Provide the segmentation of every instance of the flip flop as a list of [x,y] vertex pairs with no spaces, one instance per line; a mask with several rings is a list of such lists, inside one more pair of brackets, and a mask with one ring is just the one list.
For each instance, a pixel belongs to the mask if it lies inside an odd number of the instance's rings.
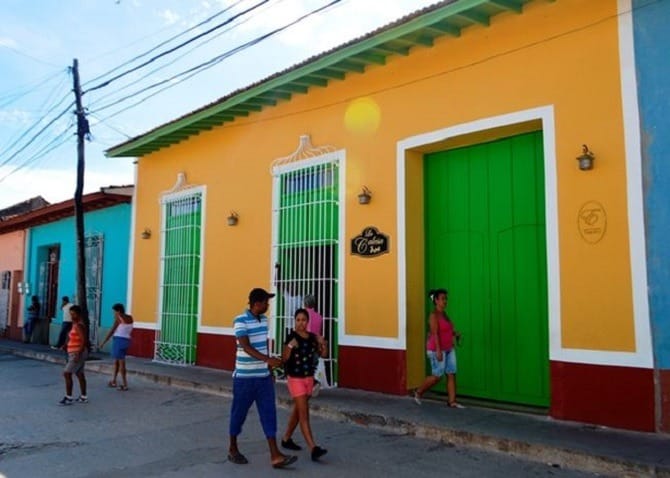
[[236,464],[247,464],[248,462],[247,458],[243,455],[238,452],[234,454],[230,453],[229,453],[227,457],[230,462]]
[[112,388],[116,388],[117,387],[117,383],[113,381],[109,381],[108,383],[108,387]]
[[123,385],[119,385],[121,386],[118,386],[117,390],[120,391],[128,391],[128,387]]
[[281,462],[275,463],[272,464],[272,467],[277,469],[286,467],[296,462],[297,460],[297,456],[291,455],[286,455]]

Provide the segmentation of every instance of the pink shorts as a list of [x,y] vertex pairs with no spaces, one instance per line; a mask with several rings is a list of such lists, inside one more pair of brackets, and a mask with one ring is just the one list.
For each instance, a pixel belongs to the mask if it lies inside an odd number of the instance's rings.
[[287,381],[288,389],[290,394],[293,398],[306,395],[311,396],[313,391],[314,379],[313,377],[294,377],[288,376]]

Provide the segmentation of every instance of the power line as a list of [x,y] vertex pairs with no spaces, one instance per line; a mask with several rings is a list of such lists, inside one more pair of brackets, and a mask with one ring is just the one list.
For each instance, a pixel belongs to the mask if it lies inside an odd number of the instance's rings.
[[[157,94],[162,92],[216,65],[225,59],[229,57],[261,42],[268,38],[289,28],[311,16],[315,15],[328,8],[342,1],[343,0],[333,0],[327,4],[311,11],[284,25],[217,56],[205,62],[183,71],[164,80],[157,82],[119,99],[115,101],[102,106],[94,110],[96,113],[117,105],[122,102],[130,99],[166,83],[171,83],[168,87],[160,89],[159,91],[142,99],[141,100],[106,117],[105,120],[113,117],[144,102]],[[177,83],[172,83],[177,79],[188,74]]]
[[0,97],[0,109],[8,106],[18,99],[22,98],[31,93],[33,93],[49,82],[63,73],[68,71],[66,67],[53,74],[49,75],[45,78],[36,82],[32,85],[17,88],[18,92],[8,92],[1,96]]
[[177,45],[153,57],[137,66],[127,70],[97,85],[87,89],[81,94],[84,94],[107,86],[113,82],[133,72],[138,70],[164,56],[169,54],[202,37],[230,23],[236,19],[254,10],[260,6],[270,1],[271,0],[261,0],[260,2],[249,8],[229,18],[223,22],[193,37],[188,40]]
[[223,14],[232,9],[245,0],[238,0],[230,6],[223,9],[214,14],[193,26],[165,40],[148,50],[134,57],[111,70],[96,77],[82,84],[85,85],[97,81],[112,73],[116,70],[121,68],[143,57],[174,40],[184,35],[189,32],[194,30],[211,21]]
[[[59,102],[54,105],[43,115],[28,128],[11,144],[3,149],[0,153],[0,157],[6,154],[14,147],[28,134],[41,123],[48,115],[62,104],[64,100],[66,100],[68,95],[64,95]],[[64,113],[62,113],[50,123],[46,126],[48,126],[60,117]],[[36,135],[29,141],[31,142],[38,136]],[[71,102],[67,109],[73,104]],[[44,130],[43,128],[38,135]],[[6,162],[0,165],[6,164]]]
[[[32,156],[24,161],[22,164],[18,165],[11,171],[0,178],[0,182],[1,182],[16,173],[26,168],[32,163],[34,163],[61,146],[71,139],[71,137],[68,133],[74,123],[72,121],[69,126],[59,135],[51,140],[48,144],[44,146]],[[4,167],[1,164],[0,167]]]
[[[22,152],[45,131],[49,127],[53,124],[59,119],[71,110],[70,109],[74,104],[74,100],[58,115],[54,118],[42,128],[34,135],[30,139],[30,140],[19,149],[1,163],[0,162],[0,167],[7,165],[9,162]],[[25,136],[25,132],[22,136]]]
[[[260,10],[254,14],[248,16],[239,22],[220,32],[183,53],[175,58],[171,61],[148,72],[139,78],[119,88],[115,91],[110,92],[97,98],[87,106],[91,108],[105,99],[113,96],[122,91],[137,85],[141,81],[172,65],[184,57],[190,54],[199,48],[208,44],[226,33],[227,33],[238,27],[254,18],[257,15],[264,12]],[[276,5],[282,2],[286,0],[277,0]]]

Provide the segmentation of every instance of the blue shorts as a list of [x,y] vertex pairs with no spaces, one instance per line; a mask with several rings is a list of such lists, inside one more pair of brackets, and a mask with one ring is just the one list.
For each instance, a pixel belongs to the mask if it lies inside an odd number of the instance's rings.
[[128,349],[130,345],[130,339],[122,337],[117,337],[113,337],[112,352],[112,357],[115,359],[121,360],[125,359]]
[[445,374],[457,374],[457,366],[455,349],[453,349],[448,352],[442,352],[443,360],[438,362],[436,352],[432,351],[427,351],[427,355],[431,365],[431,375],[439,377]]

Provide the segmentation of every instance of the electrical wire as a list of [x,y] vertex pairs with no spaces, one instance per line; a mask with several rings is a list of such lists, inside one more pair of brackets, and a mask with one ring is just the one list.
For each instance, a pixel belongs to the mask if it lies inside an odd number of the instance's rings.
[[142,68],[147,65],[152,63],[158,59],[163,57],[189,44],[230,23],[236,19],[254,10],[260,6],[270,1],[271,0],[261,0],[260,2],[249,8],[239,13],[234,15],[223,22],[199,34],[192,38],[154,56],[148,60],[113,77],[105,81],[82,92],[82,95],[87,93],[107,86],[113,82],[129,74]]
[[[63,116],[71,110],[75,103],[73,100],[64,110],[43,127],[34,135],[30,139],[30,140],[19,149],[2,162],[0,162],[0,167],[7,165],[11,161],[19,154],[25,150],[29,146],[43,133],[53,124]],[[21,137],[25,136],[25,132]]]
[[[146,97],[141,100],[106,117],[105,120],[113,117],[123,112],[144,102],[157,94],[162,92],[216,65],[225,59],[239,52],[257,44],[276,34],[281,32],[302,21],[311,16],[315,15],[328,8],[342,1],[343,0],[333,0],[327,4],[311,11],[284,25],[232,49],[207,61],[170,77],[150,85],[117,100],[97,108],[93,111],[97,113],[104,110],[117,105],[122,102],[130,99],[166,83],[171,83],[166,88],[162,88],[157,92]],[[189,75],[176,82],[174,81],[185,75]]]
[[[30,157],[22,163],[18,165],[11,171],[0,178],[0,183],[9,177],[18,172],[23,170],[48,154],[52,152],[70,140],[74,138],[73,131],[69,131],[73,128],[74,122],[71,122],[69,126],[62,132]],[[0,167],[4,167],[3,163]]]
[[[225,34],[240,26],[256,17],[258,15],[264,13],[264,9],[248,16],[237,23],[224,30],[219,32],[213,36],[199,44],[194,46],[180,55],[176,57],[171,61],[152,70],[131,82],[130,82],[114,91],[98,97],[87,106],[91,108],[100,103],[105,99],[112,97],[121,92],[136,85],[140,82],[146,79],[164,69],[171,66],[184,57],[189,55],[199,48],[208,44]],[[274,5],[284,2],[286,0],[278,0]]]
[[50,75],[43,79],[38,81],[32,85],[19,87],[17,92],[8,92],[1,96],[0,97],[0,108],[4,108],[10,105],[15,101],[39,90],[46,84],[63,73],[67,73],[68,69],[64,68]]
[[[99,80],[119,69],[145,56],[161,47],[193,30],[194,30],[210,22],[219,16],[234,8],[246,0],[237,0],[235,3],[221,10],[193,26],[165,40],[148,50],[134,57],[111,70],[83,83],[83,87]],[[140,39],[126,46],[130,46],[143,39]],[[110,53],[107,53],[100,56],[104,56]]]

